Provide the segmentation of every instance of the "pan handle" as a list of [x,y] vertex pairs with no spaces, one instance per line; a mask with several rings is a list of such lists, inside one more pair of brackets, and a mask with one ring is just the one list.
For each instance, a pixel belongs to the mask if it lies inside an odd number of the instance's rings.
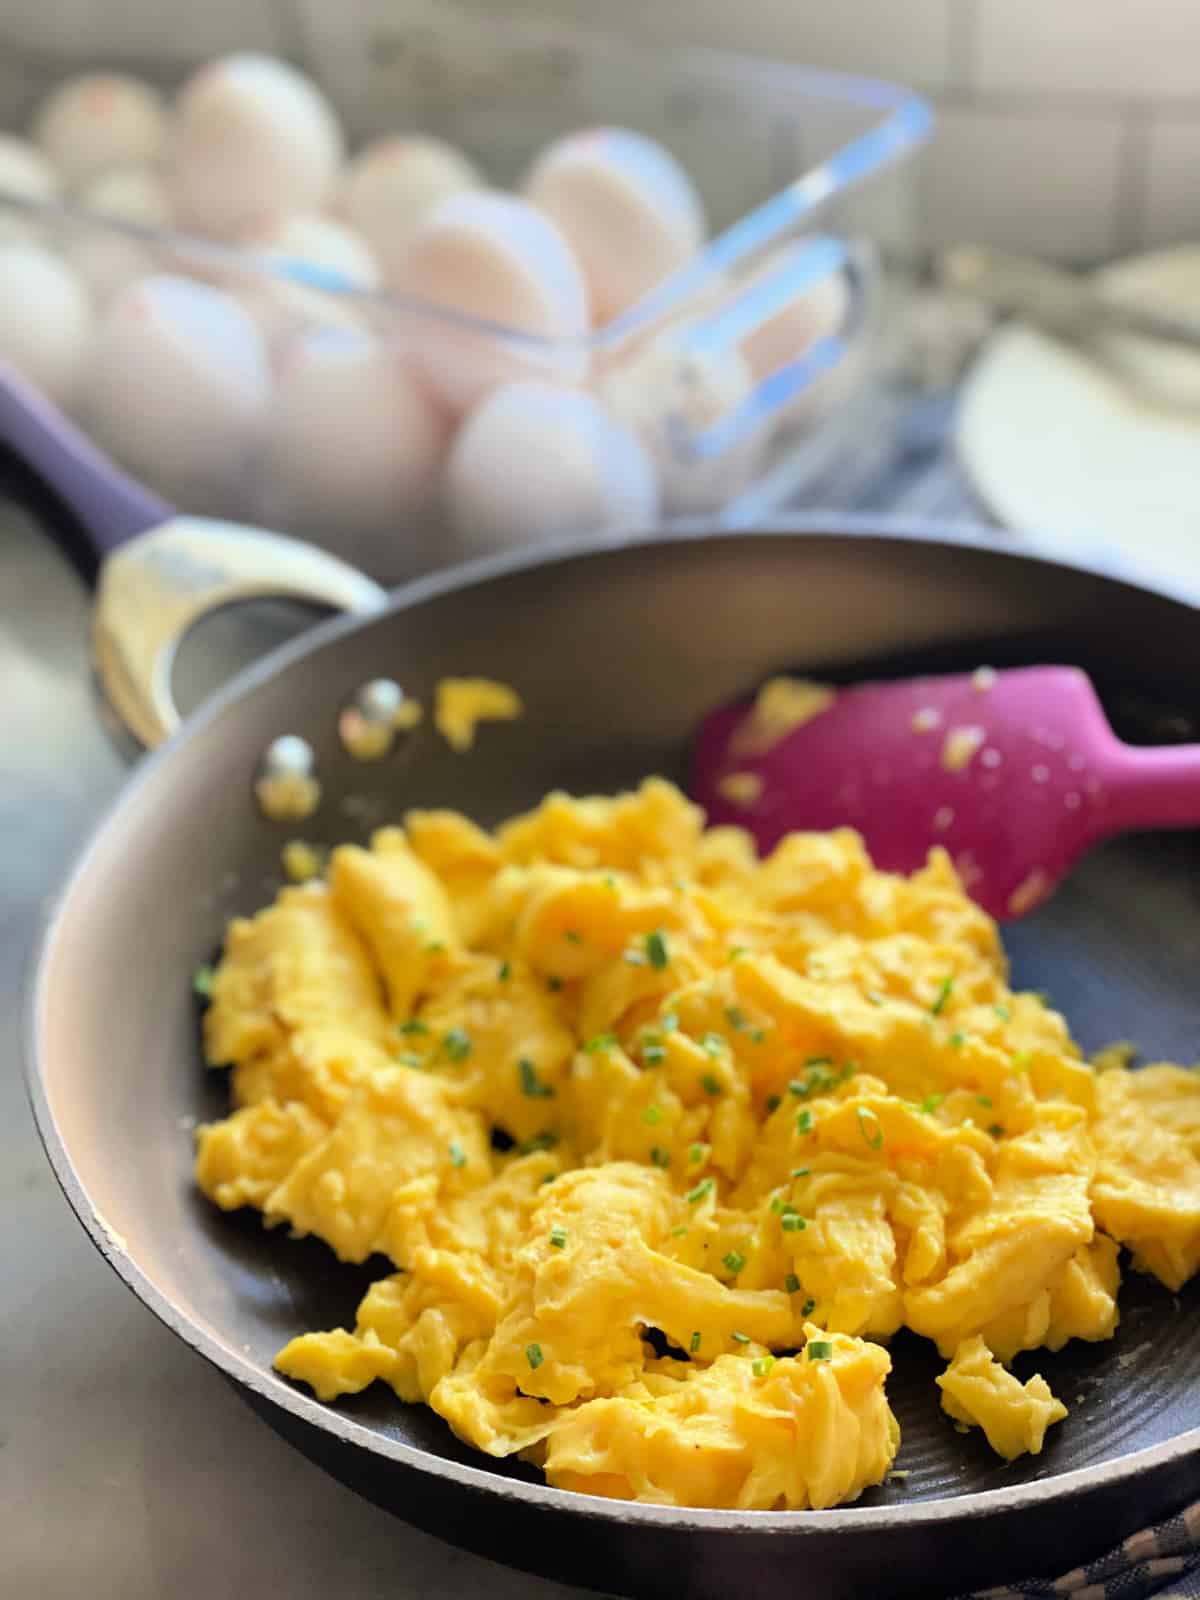
[[0,439],[70,513],[95,552],[101,558],[132,537],[165,522],[175,513],[167,502],[120,469],[46,398],[8,363],[0,360]]
[[123,472],[45,397],[7,364],[0,360],[0,440],[74,516],[102,561],[93,620],[93,659],[108,701],[127,729],[147,748],[163,742],[181,723],[171,690],[171,672],[178,645],[192,625],[207,613],[238,600],[267,596],[300,599],[342,611],[369,612],[381,609],[387,595],[381,587],[338,558],[300,541],[233,524],[176,515],[170,505]]
[[146,747],[154,747],[174,733],[181,720],[171,691],[171,672],[178,645],[193,624],[208,612],[236,601],[260,597],[287,597],[351,612],[368,613],[382,609],[387,592],[352,566],[319,549],[293,539],[244,526],[199,518],[179,517],[124,544],[102,567],[93,617],[93,653],[97,673],[110,704],[127,729]]

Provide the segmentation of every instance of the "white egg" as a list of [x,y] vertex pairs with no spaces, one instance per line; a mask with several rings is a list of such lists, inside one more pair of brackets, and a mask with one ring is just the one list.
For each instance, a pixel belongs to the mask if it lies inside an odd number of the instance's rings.
[[319,271],[337,274],[356,287],[369,290],[379,288],[380,278],[378,266],[365,241],[348,226],[331,218],[315,215],[296,215],[250,231],[236,241],[245,248],[315,267]]
[[249,462],[261,439],[270,401],[270,376],[263,338],[249,314],[227,294],[187,278],[158,275],[130,286],[111,303],[98,329],[87,372],[83,414],[98,442],[130,469],[186,509],[220,515],[245,514]]
[[698,456],[689,451],[688,435],[706,432],[727,417],[749,397],[755,384],[746,359],[735,348],[698,355],[686,350],[681,332],[670,328],[659,337],[632,351],[628,360],[606,371],[599,383],[599,394],[614,416],[639,437],[657,465],[665,510],[672,515],[699,514],[717,509],[752,480],[761,465],[767,444],[766,430],[760,427],[738,438],[716,455]]
[[379,576],[395,579],[407,570],[406,526],[429,509],[446,431],[431,401],[404,368],[397,355],[366,334],[324,327],[293,340],[281,367],[260,466],[259,505],[262,521],[308,537]]
[[280,60],[247,52],[230,56],[206,65],[183,86],[177,105],[177,124],[171,168],[172,197],[180,226],[228,239],[277,215],[320,210],[330,192],[342,157],[344,139],[330,102],[310,79]]
[[354,228],[366,239],[380,265],[384,280],[391,284],[399,274],[404,257],[418,228],[442,202],[461,192],[484,188],[484,178],[463,153],[439,139],[418,135],[396,135],[367,144],[352,161],[341,185],[340,207]]
[[[96,304],[101,307],[130,283],[153,272],[158,264],[155,250],[145,242],[99,226],[84,226],[72,231],[63,244],[63,254],[87,284]],[[167,225],[169,218],[164,186],[156,171],[145,167],[116,168],[87,184],[80,193],[80,204],[99,215],[159,228]]]
[[588,284],[594,324],[602,325],[630,306],[694,255],[704,241],[706,226],[702,202],[686,171],[666,149],[642,134],[619,128],[599,128],[569,136],[554,143],[536,160],[523,185],[524,195],[556,222],[577,255]]
[[539,376],[565,382],[579,382],[587,372],[587,292],[574,256],[554,224],[521,199],[491,191],[462,194],[443,202],[416,234],[395,284],[398,291],[532,336],[533,340],[509,339],[488,330],[465,328],[448,319],[416,315],[404,318],[398,330],[422,373],[451,410],[463,412],[489,389],[524,376]]
[[70,267],[47,249],[25,240],[0,243],[0,358],[6,360],[61,406],[70,406],[75,398],[86,358],[92,322],[86,290]]
[[264,276],[245,276],[225,281],[225,287],[254,320],[266,342],[272,365],[278,367],[293,339],[305,332],[328,328],[362,332],[365,327],[364,319],[351,301],[336,295]]
[[77,187],[112,167],[158,163],[164,154],[168,121],[163,97],[148,84],[127,75],[95,71],[67,79],[44,102],[34,118],[33,137],[70,187]]
[[[59,186],[57,176],[49,162],[33,144],[16,136],[0,134],[0,189],[34,202],[45,202],[56,198]],[[16,239],[36,240],[42,234],[36,217],[0,203],[0,242]]]
[[659,507],[658,484],[650,456],[631,432],[617,424],[594,397],[582,391],[534,381],[521,381],[499,388],[482,400],[460,429],[447,462],[444,495],[457,543],[463,555],[542,542],[560,536],[628,529],[642,532],[656,524]]

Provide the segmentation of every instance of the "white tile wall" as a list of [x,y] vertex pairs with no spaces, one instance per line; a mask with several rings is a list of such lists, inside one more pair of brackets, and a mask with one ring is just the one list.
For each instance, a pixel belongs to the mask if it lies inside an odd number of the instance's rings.
[[924,224],[928,242],[937,248],[964,239],[1061,258],[1091,259],[1111,254],[1117,241],[1115,204],[1122,125],[1118,115],[1070,116],[1050,111],[1002,111],[952,108],[943,110],[924,174]]
[[[970,235],[1080,263],[1124,250],[1200,236],[1200,0],[733,0],[574,0],[0,0],[0,123],[23,119],[34,96],[61,64],[132,63],[167,75],[206,54],[230,48],[308,49],[310,66],[329,65],[331,88],[356,76],[339,68],[339,35],[373,18],[391,25],[421,2],[436,28],[452,26],[455,12],[550,17],[646,42],[648,51],[688,42],[894,78],[927,90],[940,108],[940,128],[922,174],[915,236],[927,247]],[[728,124],[694,130],[695,158],[709,164],[708,188],[736,205],[764,168],[763,129],[747,130],[741,150]],[[412,117],[420,108],[409,95],[388,92],[377,104],[350,97],[344,108],[354,131]],[[893,200],[880,191],[879,231],[895,245],[908,236]],[[616,110],[634,119],[633,103]],[[589,105],[588,120],[605,113]]]
[[1191,0],[973,0],[977,7],[974,87],[984,91],[1031,91],[1051,96],[1079,95],[1133,98],[1200,97],[1200,7]]
[[1200,240],[1200,121],[1165,118],[1155,118],[1147,132],[1147,171],[1142,217],[1142,244],[1151,247]]

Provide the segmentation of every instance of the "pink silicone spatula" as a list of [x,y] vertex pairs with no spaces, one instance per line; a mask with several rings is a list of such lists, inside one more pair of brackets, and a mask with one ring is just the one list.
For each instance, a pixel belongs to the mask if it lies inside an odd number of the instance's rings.
[[693,749],[692,792],[713,823],[732,823],[748,829],[765,852],[790,830],[851,826],[861,833],[876,865],[908,873],[923,864],[931,845],[946,847],[973,898],[998,919],[1019,917],[1043,903],[1076,860],[1102,839],[1127,830],[1200,826],[1200,745],[1136,749],[1116,739],[1087,676],[1075,667],[1044,666],[856,685],[836,692],[826,707],[775,738],[752,702],[725,707],[705,718]]

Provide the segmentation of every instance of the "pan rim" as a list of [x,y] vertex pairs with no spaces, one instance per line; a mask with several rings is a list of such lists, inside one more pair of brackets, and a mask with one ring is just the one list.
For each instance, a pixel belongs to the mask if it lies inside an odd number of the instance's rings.
[[1070,1499],[1076,1494],[1123,1483],[1200,1453],[1200,1426],[1110,1461],[1072,1469],[1034,1482],[898,1505],[837,1507],[819,1511],[755,1511],[661,1506],[582,1494],[498,1475],[481,1466],[464,1465],[378,1432],[265,1372],[173,1302],[117,1241],[78,1175],[51,1107],[43,1072],[41,1036],[51,966],[70,903],[93,858],[136,790],[151,781],[180,745],[257,687],[289,669],[296,661],[340,637],[429,600],[535,567],[554,566],[625,550],[761,538],[815,542],[819,537],[972,549],[1106,579],[1199,611],[1195,601],[1158,577],[1130,577],[1110,553],[1086,560],[1059,546],[1024,545],[1010,532],[966,524],[833,512],[766,519],[752,529],[737,530],[698,521],[679,522],[662,529],[591,540],[573,540],[488,557],[413,580],[391,591],[384,608],[369,615],[333,616],[249,665],[196,710],[161,748],[144,757],[94,824],[44,909],[30,951],[21,1033],[25,1084],[38,1134],[61,1191],[96,1249],[125,1285],[177,1338],[240,1387],[338,1443],[476,1491],[599,1522],[700,1533],[741,1533],[790,1538],[898,1527],[933,1527],[968,1516],[993,1517]]

